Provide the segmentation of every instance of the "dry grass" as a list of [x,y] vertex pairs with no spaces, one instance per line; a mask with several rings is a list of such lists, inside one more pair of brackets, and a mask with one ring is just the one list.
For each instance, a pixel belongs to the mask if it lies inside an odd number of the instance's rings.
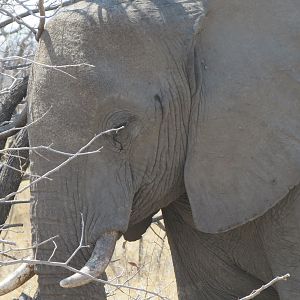
[[[126,242],[122,239],[119,240],[112,259],[114,262],[110,263],[107,271],[109,279],[115,278],[114,283],[124,283],[136,287],[141,287],[150,291],[154,291],[173,300],[177,299],[176,285],[169,247],[165,233],[155,225],[152,225],[153,230],[149,228],[142,240],[130,243]],[[1,234],[1,238],[9,240],[13,240],[17,242],[18,247],[28,247],[30,244],[30,238],[29,205],[15,205],[9,217],[9,223],[23,223],[25,227],[10,230]],[[149,299],[150,295],[146,295],[143,293],[125,289],[117,290],[112,287],[107,287],[107,292],[109,292],[109,299],[117,300],[138,299]],[[36,276],[17,290],[5,296],[0,297],[4,300],[11,300],[19,296],[23,292],[29,295],[33,295],[37,286],[37,279]],[[16,268],[16,266],[10,266],[6,267],[0,267],[0,279],[4,277]],[[19,198],[29,199],[29,192],[24,192]],[[22,252],[19,256],[24,256],[29,253]],[[1,245],[3,251],[7,246]],[[0,256],[1,260],[6,258]]]

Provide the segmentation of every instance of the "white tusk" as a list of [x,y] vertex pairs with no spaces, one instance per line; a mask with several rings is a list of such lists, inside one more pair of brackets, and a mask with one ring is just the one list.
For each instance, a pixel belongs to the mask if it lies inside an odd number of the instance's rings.
[[19,267],[12,273],[1,282],[0,283],[0,296],[7,294],[21,286],[35,275],[34,270],[34,266],[26,263],[24,263]]
[[71,276],[60,281],[60,286],[64,288],[71,288],[81,286],[89,283],[93,281],[93,278],[90,277],[98,278],[105,270],[111,259],[115,246],[117,240],[120,234],[116,231],[111,231],[113,232],[108,232],[102,235],[97,241],[94,249],[90,258],[83,268],[79,271],[86,274],[91,276],[86,276],[78,273]]

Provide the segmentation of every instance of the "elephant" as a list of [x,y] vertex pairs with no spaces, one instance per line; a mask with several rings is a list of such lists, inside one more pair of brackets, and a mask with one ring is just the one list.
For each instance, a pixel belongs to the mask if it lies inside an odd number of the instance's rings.
[[[162,210],[175,271],[179,300],[228,300],[242,298],[280,274],[290,273],[290,279],[264,290],[256,299],[267,300],[300,299],[300,101],[300,0],[201,0],[83,0],[63,9],[51,19],[41,37],[30,77],[28,92],[29,106],[28,110],[30,147],[48,145],[60,151],[44,151],[42,156],[31,150],[31,173],[40,176],[56,168],[49,177],[32,184],[33,205],[31,215],[33,240],[37,243],[59,234],[53,261],[66,261],[77,247],[81,237],[81,215],[85,223],[84,242],[92,247],[82,249],[72,258],[71,265],[92,276],[105,278],[105,269],[111,257],[117,240],[122,235],[131,240],[138,239],[151,223],[151,218],[158,210]],[[39,279],[38,299],[106,299],[104,287],[83,274],[73,274],[63,268],[35,265],[35,271]],[[54,249],[50,242],[39,246],[35,254],[38,260],[48,260]]]

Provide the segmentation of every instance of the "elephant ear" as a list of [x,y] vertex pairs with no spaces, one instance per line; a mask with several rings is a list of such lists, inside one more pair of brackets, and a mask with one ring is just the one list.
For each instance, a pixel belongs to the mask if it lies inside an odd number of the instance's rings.
[[[300,46],[298,38],[300,30],[300,2],[288,5],[279,1],[277,6],[262,10],[254,1],[240,1],[238,10],[230,10],[227,4],[219,10],[212,8],[212,18],[207,20],[195,46],[190,69],[190,82],[193,106],[190,124],[188,150],[185,168],[185,184],[192,210],[195,226],[202,231],[212,233],[222,232],[241,225],[262,215],[288,194],[290,189],[299,184],[300,176]],[[274,18],[274,10],[280,18]]]

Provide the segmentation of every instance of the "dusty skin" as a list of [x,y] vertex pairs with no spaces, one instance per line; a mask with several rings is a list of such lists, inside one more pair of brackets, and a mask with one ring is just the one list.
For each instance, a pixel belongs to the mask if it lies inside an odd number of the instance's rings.
[[[175,279],[168,242],[163,231],[154,224],[153,229],[149,229],[143,237],[142,250],[140,241],[132,242],[124,242],[124,238],[118,241],[112,260],[107,270],[108,275],[110,279],[122,274],[118,282],[122,283],[131,278],[126,284],[138,287],[144,287],[151,291],[159,292],[170,299],[177,300],[177,292]],[[31,227],[29,219],[29,205],[15,205],[9,216],[7,223],[23,223],[25,228],[12,230],[1,233],[1,238],[17,241],[18,247],[26,247],[30,246],[30,233]],[[16,290],[6,295],[1,297],[1,300],[11,300],[19,297],[22,292],[28,295],[33,296],[37,287],[37,275],[25,284]],[[117,290],[113,292],[114,288],[108,288],[107,291],[111,291],[112,296],[109,298],[115,300],[120,300],[133,299],[130,297],[144,296],[144,294],[126,290]],[[17,266],[10,266],[6,267],[0,267],[0,281],[14,270]],[[29,250],[15,255],[20,258],[30,254]],[[24,192],[18,198],[29,198],[29,192]],[[1,251],[8,248],[1,245]],[[138,270],[136,266],[139,266],[139,261],[142,267]],[[0,256],[1,260],[7,258]]]
[[[33,240],[39,243],[58,234],[57,249],[53,258],[57,261],[67,262],[81,238],[81,217],[86,223],[85,242],[93,247],[84,248],[73,257],[72,267],[102,273],[103,263],[112,258],[116,231],[137,241],[147,228],[156,212],[162,209],[176,277],[179,300],[236,300],[279,275],[291,273],[290,279],[265,291],[256,300],[281,300],[300,299],[300,218],[300,105],[299,64],[300,0],[294,0],[227,0],[194,1],[176,0],[157,1],[147,0],[89,0],[77,2],[54,16],[48,24],[40,40],[29,82],[29,120],[35,123],[27,129],[31,147],[53,144],[59,151],[46,153],[46,158],[31,150],[31,174],[40,177],[32,182],[33,207],[31,218],[34,225]],[[39,277],[39,298],[43,300],[102,300],[107,299],[104,288],[100,284],[88,283],[84,275],[73,278],[62,268],[37,266],[35,270]],[[36,253],[39,260],[47,260],[53,251],[51,246],[43,244]],[[136,268],[136,260],[129,259],[125,268]],[[140,281],[137,285],[148,289],[149,283]],[[57,71],[57,65],[67,69],[67,73]],[[86,155],[87,150],[94,151],[94,155]],[[96,259],[100,251],[104,260]],[[126,256],[121,251],[115,258]]]

